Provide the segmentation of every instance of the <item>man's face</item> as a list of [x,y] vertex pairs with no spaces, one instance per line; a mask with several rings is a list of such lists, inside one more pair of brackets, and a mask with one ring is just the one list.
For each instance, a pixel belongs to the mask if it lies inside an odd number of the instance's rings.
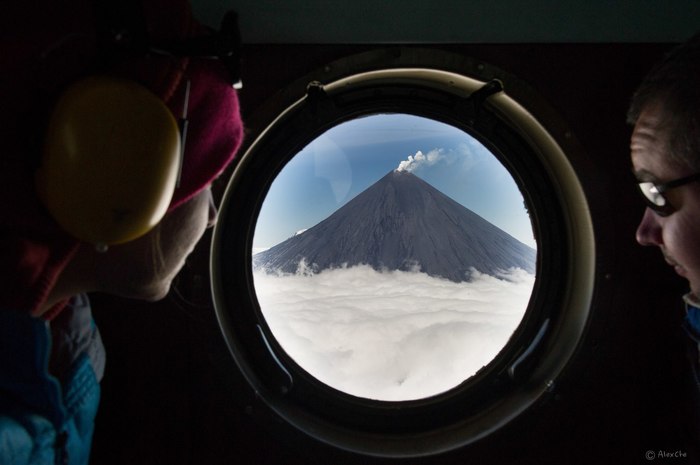
[[[674,209],[668,216],[661,216],[649,208],[646,209],[636,232],[636,239],[642,245],[651,245],[659,247],[666,261],[681,276],[688,279],[692,293],[700,297],[700,182],[693,182],[668,191],[665,196]],[[635,125],[631,139],[631,160],[636,177],[640,181],[647,181],[660,184],[694,174],[691,169],[673,162],[669,152],[669,130],[664,125],[664,116],[663,107],[659,104],[651,104],[644,109]]]

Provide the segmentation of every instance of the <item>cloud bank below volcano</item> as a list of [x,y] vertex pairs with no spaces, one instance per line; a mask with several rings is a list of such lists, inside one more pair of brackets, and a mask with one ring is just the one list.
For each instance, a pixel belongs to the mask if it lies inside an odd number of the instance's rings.
[[496,277],[474,272],[471,281],[458,283],[414,271],[378,271],[369,266],[329,269],[319,273],[275,274],[256,272],[254,277],[256,292],[264,315],[274,335],[288,354],[303,368],[323,382],[335,388],[360,397],[392,401],[423,398],[449,390],[467,379],[492,360],[505,345],[520,322],[527,307],[534,283],[534,276],[520,269],[512,269]]

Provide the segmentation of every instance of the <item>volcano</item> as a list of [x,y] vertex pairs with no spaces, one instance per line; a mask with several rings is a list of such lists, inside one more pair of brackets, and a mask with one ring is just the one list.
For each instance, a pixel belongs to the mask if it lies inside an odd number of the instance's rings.
[[514,267],[535,274],[537,252],[409,172],[393,170],[318,224],[253,257],[254,268],[271,272],[296,273],[301,269],[317,272],[327,269],[365,264],[377,270],[418,270],[431,276],[445,278],[455,282],[468,281],[473,269],[485,274],[496,275]]

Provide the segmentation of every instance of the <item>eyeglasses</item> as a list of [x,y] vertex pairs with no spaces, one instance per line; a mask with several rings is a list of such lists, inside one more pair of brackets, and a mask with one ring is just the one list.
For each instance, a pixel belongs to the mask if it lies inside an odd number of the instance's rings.
[[674,212],[674,208],[669,202],[664,194],[670,190],[690,183],[695,181],[700,180],[700,173],[692,175],[671,181],[661,184],[657,184],[653,182],[639,182],[638,186],[648,206],[660,216],[667,216]]

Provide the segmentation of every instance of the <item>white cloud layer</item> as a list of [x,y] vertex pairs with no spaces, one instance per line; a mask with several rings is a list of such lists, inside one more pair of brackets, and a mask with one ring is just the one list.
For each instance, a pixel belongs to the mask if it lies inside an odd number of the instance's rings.
[[391,401],[417,399],[441,393],[461,383],[491,361],[504,346],[522,319],[534,285],[535,277],[519,269],[511,270],[498,278],[475,272],[470,283],[456,283],[417,272],[388,271],[378,272],[367,266],[325,270],[319,274],[276,275],[255,272],[255,289],[264,315],[274,335],[287,352],[298,364],[327,385],[360,397]]

